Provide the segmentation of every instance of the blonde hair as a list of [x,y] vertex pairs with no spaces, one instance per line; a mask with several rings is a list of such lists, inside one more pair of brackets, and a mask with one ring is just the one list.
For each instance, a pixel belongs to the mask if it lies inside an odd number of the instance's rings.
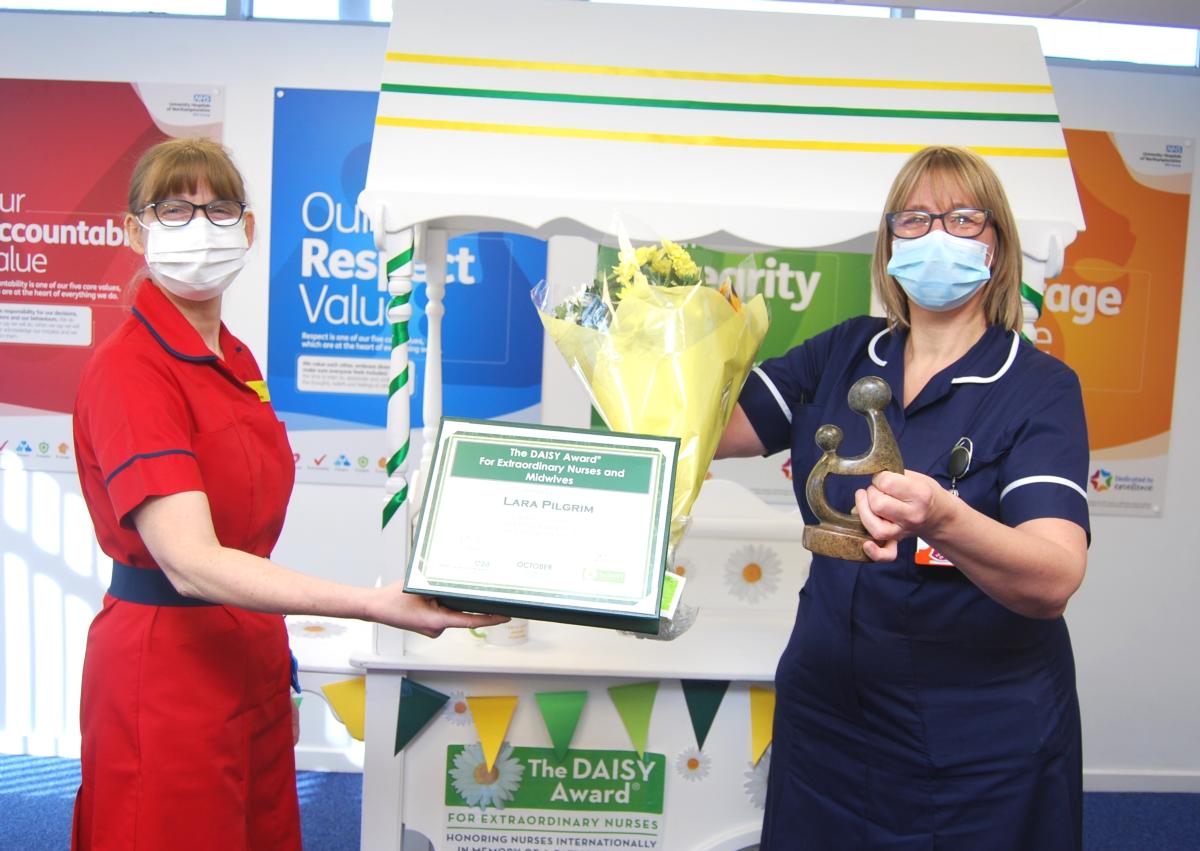
[[246,201],[244,181],[227,150],[217,142],[204,138],[180,138],[165,141],[152,146],[141,156],[133,170],[129,191],[129,212],[135,214],[148,204],[176,194],[196,192],[201,182],[207,183],[216,198],[242,202]]
[[[902,166],[893,183],[886,200],[885,213],[902,210],[920,183],[928,178],[936,194],[949,185],[966,193],[965,201],[991,211],[990,222],[996,233],[996,245],[991,278],[985,285],[982,305],[986,322],[1019,331],[1023,320],[1020,290],[1022,258],[1015,220],[1004,189],[992,168],[978,155],[964,148],[948,146],[931,146],[918,151]],[[871,269],[872,282],[884,306],[890,327],[907,327],[910,323],[907,297],[900,285],[886,270],[891,257],[892,239],[885,216],[880,219]]]

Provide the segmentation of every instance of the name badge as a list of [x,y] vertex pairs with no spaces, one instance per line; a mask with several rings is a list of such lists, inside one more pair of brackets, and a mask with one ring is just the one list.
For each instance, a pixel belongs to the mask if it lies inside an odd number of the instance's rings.
[[926,566],[935,566],[954,567],[953,562],[946,558],[935,548],[923,539],[918,536],[915,560],[915,564]]
[[261,402],[266,403],[270,401],[270,397],[266,382],[263,380],[250,380],[245,382],[246,386],[255,392],[258,396]]

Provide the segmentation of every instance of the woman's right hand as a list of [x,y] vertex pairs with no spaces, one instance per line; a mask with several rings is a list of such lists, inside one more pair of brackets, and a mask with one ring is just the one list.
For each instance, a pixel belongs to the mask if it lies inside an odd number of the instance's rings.
[[412,631],[433,638],[439,637],[446,628],[478,628],[503,623],[509,620],[507,616],[464,613],[441,605],[434,598],[405,593],[401,581],[374,590],[367,607],[366,619],[382,624]]

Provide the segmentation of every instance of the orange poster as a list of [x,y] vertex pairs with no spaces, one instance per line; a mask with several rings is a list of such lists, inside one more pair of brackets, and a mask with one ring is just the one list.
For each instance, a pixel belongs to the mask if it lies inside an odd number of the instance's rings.
[[1078,373],[1083,389],[1092,461],[1087,492],[1093,512],[1138,515],[1160,515],[1165,491],[1191,183],[1194,164],[1194,142],[1189,139],[1068,129],[1065,134],[1087,227],[1067,249],[1062,274],[1047,281],[1036,337],[1038,345],[1068,363]]

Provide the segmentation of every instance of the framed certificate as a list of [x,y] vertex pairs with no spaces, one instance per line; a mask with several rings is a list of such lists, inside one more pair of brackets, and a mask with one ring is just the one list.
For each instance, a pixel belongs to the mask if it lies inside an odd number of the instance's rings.
[[679,440],[671,438],[444,417],[439,429],[405,583],[408,592],[433,596],[457,609],[629,630],[657,634]]

